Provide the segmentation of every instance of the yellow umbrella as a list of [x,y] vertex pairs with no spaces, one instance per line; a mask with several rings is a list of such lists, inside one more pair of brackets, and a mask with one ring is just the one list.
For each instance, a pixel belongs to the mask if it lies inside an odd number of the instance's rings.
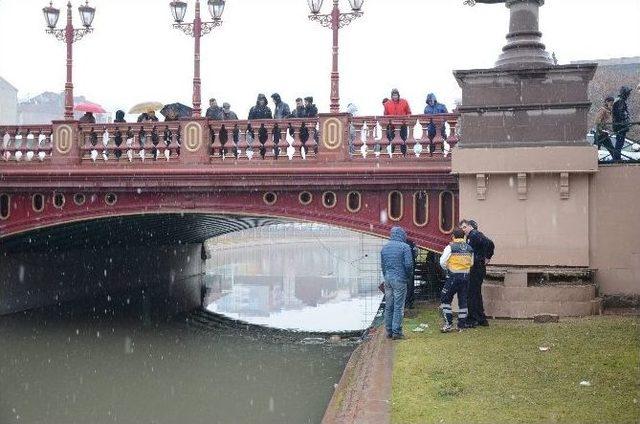
[[150,101],[148,102],[143,102],[136,105],[131,108],[128,113],[130,114],[143,113],[151,111],[156,111],[160,109],[164,106],[163,103]]

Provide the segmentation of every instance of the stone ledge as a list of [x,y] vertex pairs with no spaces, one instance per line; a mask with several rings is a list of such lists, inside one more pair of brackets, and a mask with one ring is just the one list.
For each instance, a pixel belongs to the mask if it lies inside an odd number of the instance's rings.
[[543,314],[554,314],[561,317],[570,316],[585,316],[601,314],[602,308],[602,298],[595,298],[596,292],[594,285],[582,286],[556,286],[534,287],[508,287],[490,284],[483,284],[483,295],[485,303],[485,311],[488,316],[503,318],[532,318],[536,315]]
[[456,148],[452,155],[452,173],[462,175],[473,174],[506,174],[529,173],[558,173],[562,172],[577,173],[596,173],[598,169],[597,152],[594,146],[564,146],[542,147],[516,147],[500,149],[482,148]]

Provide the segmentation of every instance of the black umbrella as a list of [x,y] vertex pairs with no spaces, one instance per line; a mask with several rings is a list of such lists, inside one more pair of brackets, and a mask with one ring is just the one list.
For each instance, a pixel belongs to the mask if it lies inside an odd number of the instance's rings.
[[173,104],[168,104],[163,107],[160,112],[165,118],[177,119],[182,118],[186,118],[191,117],[193,113],[193,109],[181,103],[171,103]]

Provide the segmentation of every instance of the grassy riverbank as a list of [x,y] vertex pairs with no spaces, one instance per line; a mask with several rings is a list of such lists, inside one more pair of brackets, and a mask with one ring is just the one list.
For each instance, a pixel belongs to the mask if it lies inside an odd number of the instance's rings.
[[[447,334],[440,334],[441,317],[432,306],[418,312],[418,317],[404,321],[407,340],[396,343],[393,377],[392,422],[400,424],[423,423],[640,423],[640,320],[636,317],[603,316],[578,319],[563,319],[558,324],[535,324],[530,321],[500,320],[491,322],[491,326]],[[411,331],[420,323],[428,323],[429,327],[421,333]],[[581,381],[588,381],[591,386],[580,386]],[[542,352],[538,347],[550,347]]]

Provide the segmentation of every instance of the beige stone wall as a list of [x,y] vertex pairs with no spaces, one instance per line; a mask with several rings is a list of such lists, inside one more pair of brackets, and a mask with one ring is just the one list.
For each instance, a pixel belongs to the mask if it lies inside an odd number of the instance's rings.
[[481,230],[493,239],[496,245],[496,253],[491,263],[509,265],[576,266],[589,266],[589,220],[586,206],[589,193],[589,176],[585,174],[570,175],[570,198],[560,201],[560,174],[528,174],[527,179],[527,199],[519,200],[517,175],[490,175],[487,179],[486,200],[477,199],[476,176],[460,176],[460,216],[475,219],[479,224]]
[[590,262],[592,267],[597,269],[596,280],[602,293],[608,295],[640,295],[640,228],[639,224],[640,214],[640,165],[611,165],[600,167],[599,172],[592,177],[591,187],[590,218]]
[[[474,219],[480,224],[480,229],[494,240],[497,249],[492,264],[524,266],[562,266],[589,267],[589,185],[590,175],[597,170],[596,152],[593,147],[568,147],[517,148],[501,149],[457,149],[453,155],[452,172],[459,174],[460,192],[460,217]],[[562,181],[561,173],[570,168],[568,180]]]

